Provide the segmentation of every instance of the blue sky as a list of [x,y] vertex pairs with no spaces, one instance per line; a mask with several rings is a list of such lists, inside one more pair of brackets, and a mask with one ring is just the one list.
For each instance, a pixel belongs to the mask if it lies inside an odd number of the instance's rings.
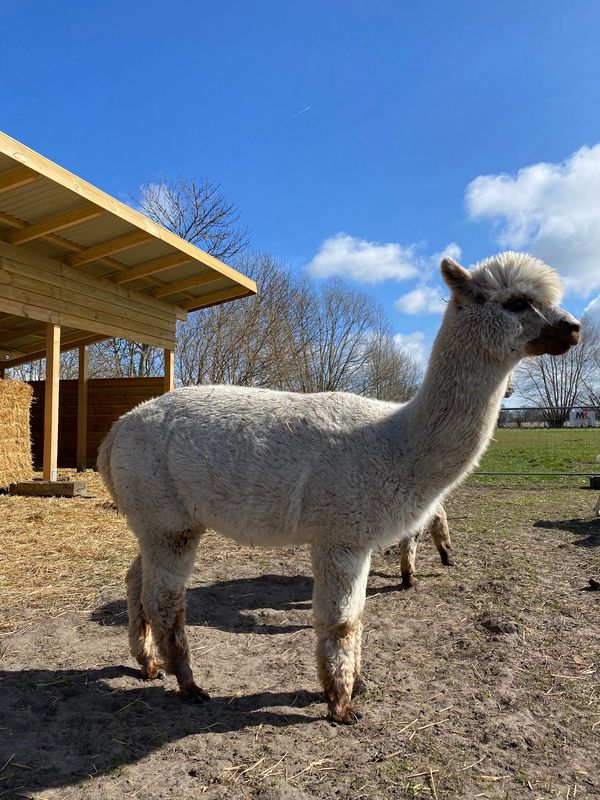
[[418,353],[427,348],[439,324],[442,290],[434,263],[448,246],[467,265],[506,247],[533,250],[559,269],[568,281],[567,307],[579,315],[600,292],[600,146],[600,64],[598,53],[600,4],[585,1],[419,2],[376,0],[271,0],[159,3],[154,0],[88,3],[4,0],[0,14],[0,129],[124,201],[147,181],[193,175],[219,180],[228,198],[239,206],[254,247],[266,249],[298,269],[309,266],[315,275],[343,274],[384,302],[396,332]]

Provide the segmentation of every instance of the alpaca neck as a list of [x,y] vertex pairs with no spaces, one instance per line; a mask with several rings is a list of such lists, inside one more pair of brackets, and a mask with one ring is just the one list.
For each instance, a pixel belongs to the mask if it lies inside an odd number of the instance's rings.
[[418,472],[427,488],[432,490],[432,495],[442,492],[461,479],[477,463],[493,432],[508,376],[512,366],[490,359],[480,345],[477,336],[478,330],[469,331],[468,316],[451,305],[447,310],[442,327],[435,341],[429,365],[421,388],[408,406],[410,420],[407,456]]

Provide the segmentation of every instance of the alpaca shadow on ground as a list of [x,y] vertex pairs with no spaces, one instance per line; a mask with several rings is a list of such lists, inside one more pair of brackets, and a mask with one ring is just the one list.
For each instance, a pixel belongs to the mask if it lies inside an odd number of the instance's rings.
[[[190,587],[186,593],[186,625],[210,627],[233,633],[285,634],[308,628],[308,624],[290,624],[289,620],[293,613],[310,611],[313,583],[312,578],[304,576],[261,575],[256,577],[221,581],[208,585]],[[125,601],[118,600],[102,605],[91,617],[102,625],[127,625],[127,610]],[[287,612],[287,616],[280,621],[273,621],[273,612]]]
[[574,546],[586,548],[600,547],[600,519],[585,520],[580,518],[555,521],[539,520],[534,523],[534,527],[539,528],[552,529],[556,529],[575,534],[581,538],[573,542]]
[[[244,578],[222,581],[206,586],[196,586],[188,589],[186,595],[187,604],[186,625],[210,627],[232,633],[285,634],[308,628],[311,624],[290,624],[295,612],[311,612],[313,583],[312,578],[300,575],[290,576],[269,574],[250,578]],[[127,625],[127,608],[124,600],[117,600],[105,604],[92,613],[92,619],[103,625]],[[396,585],[367,589],[367,595],[401,591],[401,586]],[[274,622],[274,616],[283,611],[281,621]]]
[[[381,578],[387,580],[394,580],[396,583],[376,589],[367,592],[367,595],[378,593],[388,593],[405,590],[397,574],[390,574],[375,570],[370,573],[371,576]],[[415,574],[416,581],[423,579],[437,579],[445,573],[441,570],[428,572],[419,572]]]
[[265,692],[239,696],[218,696],[203,704],[187,704],[160,682],[146,684],[131,678],[138,673],[127,667],[108,667],[94,670],[0,670],[0,717],[2,721],[2,741],[0,745],[0,794],[27,796],[33,792],[76,784],[98,774],[107,774],[139,761],[165,745],[192,735],[201,736],[208,732],[226,733],[263,725],[286,727],[314,722],[324,717],[324,706],[302,715],[296,711],[322,702],[322,695],[314,692]]

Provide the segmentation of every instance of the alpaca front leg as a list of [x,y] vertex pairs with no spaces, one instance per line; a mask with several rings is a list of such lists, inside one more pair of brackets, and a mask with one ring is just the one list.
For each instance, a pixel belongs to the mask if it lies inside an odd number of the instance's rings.
[[137,555],[134,559],[127,573],[126,578],[128,617],[128,628],[130,649],[133,656],[141,666],[142,678],[150,680],[161,676],[159,665],[156,659],[156,650],[151,628],[143,609],[142,600],[142,576],[141,555]]
[[142,559],[143,573],[142,598],[144,609],[150,621],[155,641],[166,671],[176,676],[183,699],[203,700],[209,699],[209,695],[195,683],[191,666],[191,658],[185,630],[185,582],[191,572],[199,539],[186,532],[159,542],[152,542],[152,547],[145,551]]
[[429,529],[431,536],[440,556],[442,563],[446,566],[454,566],[452,555],[452,545],[447,517],[444,507],[440,505],[430,523]]
[[362,716],[351,703],[354,686],[360,683],[360,650],[356,638],[361,635],[361,618],[365,602],[366,586],[370,562],[370,551],[362,550],[358,551],[338,546],[328,547],[316,544],[312,549],[312,556],[315,581],[313,599],[313,609],[317,642],[316,650],[318,671],[328,707],[328,718],[339,723],[353,724]]
[[399,545],[402,582],[402,588],[407,589],[416,585],[415,574],[415,570],[417,543],[420,532],[408,539],[403,539]]

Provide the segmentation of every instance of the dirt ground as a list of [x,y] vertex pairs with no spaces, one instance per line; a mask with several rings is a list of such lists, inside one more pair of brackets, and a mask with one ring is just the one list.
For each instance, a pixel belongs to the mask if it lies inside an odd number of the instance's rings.
[[[590,576],[600,577],[600,523],[591,517],[596,495],[570,482],[537,486],[469,485],[456,492],[448,506],[458,566],[443,568],[430,542],[421,542],[417,564],[420,581],[417,588],[401,592],[396,555],[374,555],[365,616],[364,660],[371,691],[360,704],[365,717],[353,728],[328,724],[316,677],[310,607],[312,581],[305,549],[279,551],[243,549],[211,533],[202,545],[188,593],[188,629],[198,682],[213,695],[204,705],[187,705],[176,696],[174,680],[141,683],[128,652],[122,576],[125,562],[104,554],[115,570],[101,573],[102,590],[97,593],[98,570],[90,564],[90,586],[80,588],[79,609],[68,576],[86,568],[82,559],[62,571],[49,606],[29,587],[25,598],[6,600],[0,651],[0,797],[115,799],[256,798],[267,800],[390,798],[600,798],[600,591],[586,591]],[[43,535],[44,525],[76,514],[81,536],[102,553],[105,530],[130,558],[131,541],[96,480],[82,500],[0,499],[0,524],[7,570],[11,545],[28,525],[29,536]],[[32,567],[22,560],[23,583],[29,586]],[[10,588],[18,587],[19,577],[12,574]],[[61,590],[67,610],[59,613]]]

